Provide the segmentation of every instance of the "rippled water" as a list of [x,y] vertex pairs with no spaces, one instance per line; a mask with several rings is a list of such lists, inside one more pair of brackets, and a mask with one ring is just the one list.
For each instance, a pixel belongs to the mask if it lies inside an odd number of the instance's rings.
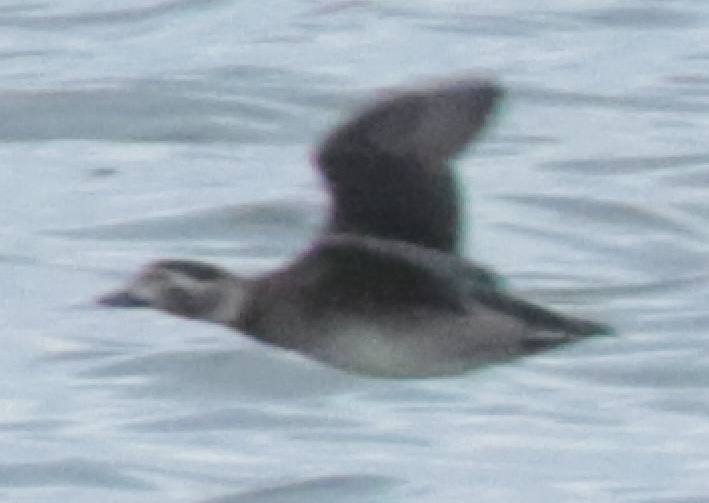
[[[284,0],[258,3],[221,0],[127,1],[123,3],[56,1],[0,3],[0,264],[4,350],[0,354],[0,500],[11,502],[387,502],[572,502],[695,503],[709,501],[709,272],[707,268],[709,153],[709,4],[692,0],[502,1]],[[316,233],[326,201],[308,161],[310,145],[343,111],[373,88],[471,69],[490,71],[510,89],[509,106],[487,139],[458,162],[468,195],[468,253],[506,273],[511,285],[533,299],[613,323],[619,334],[504,366],[449,379],[390,381],[350,376],[280,350],[261,346],[220,328],[149,313],[116,312],[95,308],[90,301],[150,258],[189,255],[244,271],[259,271],[282,262]]]

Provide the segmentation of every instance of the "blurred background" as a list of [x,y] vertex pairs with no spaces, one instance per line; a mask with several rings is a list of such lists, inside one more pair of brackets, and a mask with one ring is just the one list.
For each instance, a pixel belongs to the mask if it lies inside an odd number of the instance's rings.
[[[121,3],[49,0],[38,2],[0,1],[0,322],[5,349],[0,353],[0,500],[11,502],[189,502],[252,503],[335,502],[438,503],[442,501],[696,503],[709,501],[709,268],[709,188],[709,3],[692,0],[410,0],[264,0],[127,0]],[[111,311],[93,306],[92,299],[119,284],[142,263],[162,256],[192,257],[251,274],[279,265],[304,246],[320,226],[328,201],[309,161],[313,144],[352,106],[382,87],[473,70],[495,76],[509,91],[507,106],[484,139],[456,163],[466,192],[466,254],[499,270],[524,297],[614,324],[619,336],[591,341],[511,364],[447,379],[389,381],[344,374],[279,349],[263,346],[222,328],[146,312]]]

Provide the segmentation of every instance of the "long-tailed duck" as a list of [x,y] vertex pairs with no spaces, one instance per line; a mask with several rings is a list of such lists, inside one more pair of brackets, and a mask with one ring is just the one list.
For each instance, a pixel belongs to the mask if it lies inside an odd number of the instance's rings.
[[151,307],[168,313],[223,324],[259,340],[300,352],[341,369],[377,376],[418,377],[455,374],[496,362],[501,362],[593,335],[610,333],[608,326],[557,313],[508,294],[493,273],[457,255],[460,216],[454,173],[448,161],[479,133],[502,98],[502,89],[488,80],[472,77],[446,81],[424,87],[401,89],[381,96],[327,135],[317,150],[316,161],[332,198],[332,209],[327,228],[312,246],[279,270],[247,279],[213,265],[181,259],[160,260],[144,268],[125,288],[99,298],[100,305],[123,307]]

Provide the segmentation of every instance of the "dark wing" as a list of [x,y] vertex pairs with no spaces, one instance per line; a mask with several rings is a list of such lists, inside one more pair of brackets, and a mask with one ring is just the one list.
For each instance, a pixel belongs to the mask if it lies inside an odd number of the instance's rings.
[[454,174],[447,161],[461,150],[480,132],[502,95],[502,90],[492,82],[477,77],[440,83],[436,85],[393,92],[372,103],[330,133],[319,146],[316,160],[331,193],[333,207],[329,227],[331,233],[348,232],[402,241],[450,252],[456,249],[459,225],[458,197]]
[[465,283],[456,280],[454,270],[438,263],[428,261],[429,256],[438,256],[444,262],[454,256],[400,242],[383,240],[355,235],[341,234],[323,238],[314,247],[291,266],[288,274],[297,276],[300,285],[307,285],[301,294],[308,299],[308,303],[313,311],[359,314],[402,312],[419,307],[432,308],[453,314],[466,314],[469,303],[466,297]]

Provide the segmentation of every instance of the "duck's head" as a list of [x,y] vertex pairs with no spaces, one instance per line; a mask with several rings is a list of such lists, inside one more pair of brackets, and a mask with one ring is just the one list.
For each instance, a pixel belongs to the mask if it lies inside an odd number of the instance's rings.
[[188,260],[160,260],[145,267],[123,288],[109,293],[98,298],[97,303],[102,306],[128,308],[145,307],[161,310],[174,315],[225,324],[229,324],[237,320],[246,301],[248,288],[246,280],[216,266]]

